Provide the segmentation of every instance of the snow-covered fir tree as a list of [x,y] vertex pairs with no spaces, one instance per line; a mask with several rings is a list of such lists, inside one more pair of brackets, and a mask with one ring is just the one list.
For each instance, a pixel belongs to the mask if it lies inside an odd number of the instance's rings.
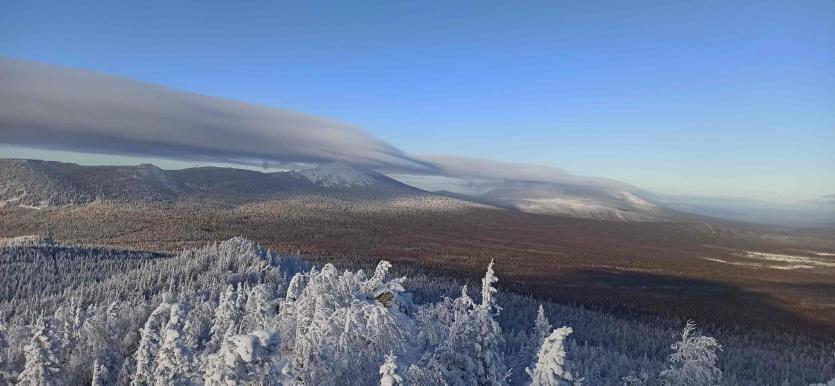
[[399,375],[397,371],[398,367],[396,362],[397,356],[390,354],[385,356],[385,362],[381,365],[379,370],[380,378],[380,386],[394,386],[399,385],[403,383],[403,378]]
[[574,331],[569,327],[562,327],[554,330],[549,336],[545,338],[538,353],[537,360],[533,368],[526,370],[531,378],[530,386],[570,386],[574,380],[574,376],[571,372],[572,363],[566,358],[565,343],[566,337]]
[[106,382],[105,380],[107,376],[107,368],[99,364],[98,360],[94,360],[92,368],[93,370],[91,378],[92,378],[91,382],[91,386],[103,386]]
[[276,386],[292,384],[292,378],[284,372],[287,363],[282,356],[280,339],[277,333],[268,331],[256,331],[248,334],[229,336],[225,338],[218,352],[210,356],[204,377],[205,386],[248,385],[271,385]]
[[209,352],[216,351],[225,338],[235,334],[238,316],[237,300],[238,295],[234,285],[229,284],[219,299],[217,308],[216,308],[210,332],[211,338],[209,342],[206,346]]
[[161,303],[150,315],[141,331],[141,335],[138,347],[133,359],[133,368],[134,374],[131,380],[132,386],[148,385],[153,383],[156,366],[156,360],[159,349],[162,342],[161,330],[168,318],[170,313],[171,304],[165,303]]
[[499,347],[503,344],[500,325],[493,319],[494,312],[498,310],[494,303],[494,295],[497,291],[493,285],[497,280],[492,269],[492,261],[482,281],[482,303],[475,305],[464,288],[460,297],[452,303],[452,310],[438,310],[442,312],[450,312],[452,316],[448,332],[444,334],[448,339],[438,348],[439,359],[445,368],[444,373],[448,382],[454,386],[477,385],[502,385],[508,375],[505,360]]
[[722,350],[721,346],[714,338],[701,335],[697,330],[694,321],[688,320],[681,334],[681,339],[672,345],[673,352],[669,357],[669,366],[660,374],[666,385],[687,386],[709,386],[718,384],[722,378],[722,372],[717,366],[718,359],[717,352]]
[[18,376],[17,385],[22,386],[54,386],[65,385],[65,375],[61,366],[61,360],[59,356],[60,342],[58,342],[51,325],[50,321],[41,316],[36,321],[33,328],[31,340],[24,350],[25,354],[25,362],[23,370]]
[[154,384],[175,385],[189,385],[193,376],[192,370],[192,350],[186,345],[184,333],[187,306],[180,304],[172,304],[169,309],[169,318],[161,334],[161,344],[155,360],[156,364],[153,375]]
[[10,370],[11,364],[8,358],[7,352],[9,351],[6,326],[0,322],[0,384],[7,384],[12,385],[15,381],[15,375]]

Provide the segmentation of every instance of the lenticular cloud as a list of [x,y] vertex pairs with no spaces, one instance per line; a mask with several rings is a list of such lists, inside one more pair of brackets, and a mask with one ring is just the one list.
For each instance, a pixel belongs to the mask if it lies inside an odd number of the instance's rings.
[[184,159],[200,159],[239,163],[266,160],[285,162],[311,162],[340,161],[375,167],[420,170],[431,169],[427,164],[404,155],[401,151],[349,125],[305,114],[181,91],[147,83],[99,73],[33,62],[2,59],[0,67],[0,143],[55,149],[137,155],[159,156]]
[[354,126],[310,115],[270,107],[192,93],[106,74],[40,63],[0,58],[0,140],[0,144],[75,151],[247,164],[274,161],[280,163],[307,163],[340,162],[369,167],[386,172],[492,180],[522,180],[610,186],[618,183],[608,180],[576,176],[555,168],[449,156],[413,157]]

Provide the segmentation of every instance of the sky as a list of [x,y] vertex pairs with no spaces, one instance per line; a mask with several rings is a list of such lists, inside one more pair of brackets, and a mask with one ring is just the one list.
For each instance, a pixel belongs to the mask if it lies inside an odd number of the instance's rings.
[[[0,56],[92,70],[203,94],[281,108],[347,123],[410,155],[473,157],[550,166],[579,175],[607,177],[659,193],[785,201],[814,200],[835,193],[835,5],[832,1],[644,1],[450,2],[138,2],[34,1],[0,3]],[[40,154],[33,150],[3,146],[3,154]],[[99,155],[102,164],[117,159],[111,155]]]

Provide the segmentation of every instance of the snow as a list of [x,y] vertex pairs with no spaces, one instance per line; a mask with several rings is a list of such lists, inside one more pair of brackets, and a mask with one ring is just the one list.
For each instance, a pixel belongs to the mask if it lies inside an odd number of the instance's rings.
[[376,178],[368,172],[360,170],[350,165],[342,163],[332,163],[322,165],[312,169],[297,171],[296,174],[301,176],[308,180],[313,184],[325,187],[343,187],[366,186],[371,185],[376,182]]
[[823,267],[835,267],[835,262],[825,261],[824,259],[814,258],[802,256],[782,254],[766,253],[760,252],[746,251],[746,257],[754,259],[776,262],[781,262],[816,266]]
[[657,206],[641,198],[630,192],[624,191],[620,191],[622,192],[617,192],[612,195],[615,197],[621,199],[634,206],[642,208],[657,208]]
[[835,257],[835,253],[819,252],[812,252],[816,255],[819,256],[831,257]]
[[552,197],[550,198],[535,198],[523,199],[516,203],[516,207],[520,210],[531,213],[563,215],[585,218],[617,220],[620,221],[638,221],[653,220],[652,216],[622,210],[591,199],[568,197]]
[[738,266],[754,268],[763,268],[779,270],[813,269],[823,267],[835,267],[835,262],[825,261],[824,259],[793,255],[745,251],[740,257],[751,260],[755,260],[755,262],[747,261],[732,261],[716,258],[703,257],[704,260],[720,263]]
[[46,246],[55,244],[54,240],[48,237],[37,235],[26,235],[22,236],[7,238],[0,238],[0,248],[5,247],[21,247]]

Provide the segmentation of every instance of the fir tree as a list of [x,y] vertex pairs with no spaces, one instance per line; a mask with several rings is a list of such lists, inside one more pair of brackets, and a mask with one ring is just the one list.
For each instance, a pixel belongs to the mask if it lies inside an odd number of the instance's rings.
[[716,351],[721,351],[721,346],[714,338],[701,335],[697,330],[693,321],[688,320],[681,334],[681,340],[671,345],[673,352],[669,357],[669,365],[660,375],[667,385],[696,386],[708,386],[718,384],[722,378],[722,371],[716,366],[718,359]]
[[566,337],[574,331],[569,327],[562,327],[553,331],[544,341],[538,353],[538,357],[535,365],[533,369],[525,369],[531,378],[530,386],[570,386],[574,378],[570,370],[572,364],[566,359],[565,344]]
[[170,315],[162,334],[162,341],[156,358],[156,362],[154,370],[154,384],[177,385],[190,385],[192,357],[192,353],[185,343],[183,328],[186,318],[185,306],[179,304],[175,304],[170,306]]
[[380,380],[380,386],[393,386],[402,384],[403,380],[401,376],[397,372],[398,367],[396,363],[397,358],[394,354],[386,355],[384,364],[380,366],[379,372],[381,377]]
[[61,362],[58,353],[60,342],[58,342],[49,322],[42,316],[37,319],[32,332],[32,337],[29,344],[24,348],[25,356],[25,363],[23,371],[19,374],[17,385],[36,386],[56,386],[65,384],[65,375],[60,365]]

